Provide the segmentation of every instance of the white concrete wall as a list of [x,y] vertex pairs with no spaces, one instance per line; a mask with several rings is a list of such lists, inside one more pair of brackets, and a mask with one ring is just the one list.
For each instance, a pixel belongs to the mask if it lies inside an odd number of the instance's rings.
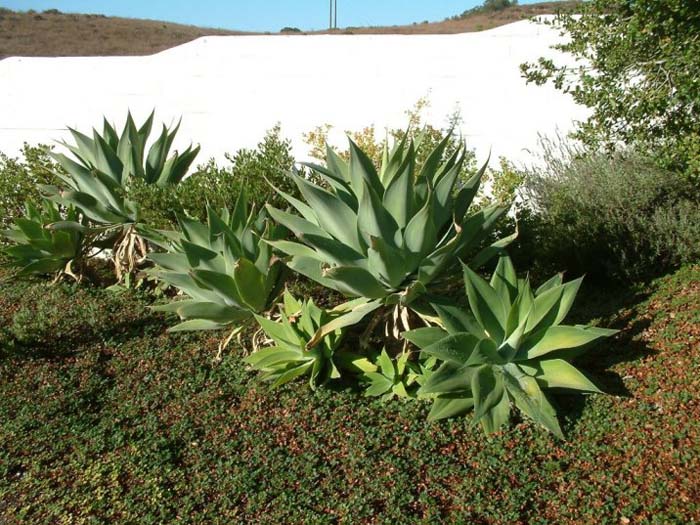
[[426,116],[433,124],[442,124],[457,107],[464,117],[463,133],[480,158],[485,156],[491,147],[494,156],[503,155],[515,161],[528,161],[527,149],[536,148],[538,133],[568,132],[573,120],[585,118],[585,110],[551,87],[527,86],[519,73],[519,63],[554,53],[548,48],[560,38],[552,29],[526,20],[484,32],[453,35],[261,36],[206,37],[149,57],[44,58],[10,58],[0,61],[0,151],[14,155],[25,141],[46,143],[66,137],[65,125],[84,130],[101,124],[102,114],[120,125],[128,107],[140,121],[155,107],[158,118],[168,123],[182,115],[183,121],[176,147],[193,141],[202,144],[201,162],[212,156],[222,160],[224,153],[255,145],[269,128],[280,121],[285,135],[291,139],[298,158],[303,159],[309,153],[301,134],[320,124],[329,123],[337,127],[331,141],[340,143],[343,130],[359,129],[367,125],[405,127],[405,111],[428,92],[431,104]]

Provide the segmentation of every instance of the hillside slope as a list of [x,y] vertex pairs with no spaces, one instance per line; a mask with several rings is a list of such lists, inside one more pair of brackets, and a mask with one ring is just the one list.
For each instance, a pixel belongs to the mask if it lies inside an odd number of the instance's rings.
[[[119,56],[150,55],[207,35],[241,35],[254,33],[197,27],[158,21],[122,18],[91,14],[68,14],[53,10],[41,12],[16,12],[0,7],[0,59],[10,56]],[[469,12],[438,22],[425,22],[402,26],[372,27],[351,27],[334,30],[332,34],[450,34],[485,30],[539,15],[554,13],[572,8],[578,2],[562,1],[515,6],[503,10],[487,12]],[[328,30],[284,34],[327,34]]]
[[157,21],[121,18],[90,14],[65,14],[53,10],[41,13],[31,12],[14,12],[0,8],[0,59],[10,56],[125,56],[153,54],[207,35],[235,35],[246,34],[241,32],[197,27]]

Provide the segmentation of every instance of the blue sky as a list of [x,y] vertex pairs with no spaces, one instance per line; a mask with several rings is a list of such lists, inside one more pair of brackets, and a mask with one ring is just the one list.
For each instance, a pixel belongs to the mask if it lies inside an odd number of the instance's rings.
[[[106,15],[163,20],[202,26],[259,31],[277,31],[286,26],[297,27],[303,29],[322,29],[328,26],[329,0],[122,0],[0,0],[0,6],[18,10],[42,10],[55,8],[65,12],[106,14]],[[338,27],[354,26],[407,24],[426,20],[438,21],[480,4],[484,0],[338,0]],[[521,0],[521,3],[532,3],[536,0]]]

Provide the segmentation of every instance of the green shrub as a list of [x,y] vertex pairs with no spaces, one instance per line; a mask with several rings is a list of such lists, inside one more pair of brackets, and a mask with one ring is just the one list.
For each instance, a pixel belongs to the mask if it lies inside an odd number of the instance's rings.
[[38,185],[51,183],[55,180],[52,172],[58,168],[49,155],[49,148],[43,145],[33,146],[25,143],[22,150],[22,158],[12,158],[0,152],[0,229],[8,228],[14,220],[23,216],[27,201],[37,202],[42,198]]
[[[293,168],[295,160],[292,154],[290,141],[281,137],[281,126],[277,125],[268,131],[263,139],[255,149],[242,149],[232,155],[225,155],[231,164],[226,167],[220,167],[212,158],[207,164],[198,166],[197,170],[178,187],[177,194],[179,206],[190,215],[203,221],[206,220],[207,203],[216,209],[233,206],[241,190],[245,187],[255,208],[260,210],[266,202],[284,206],[284,200],[271,188],[266,179],[276,188],[293,195],[297,195],[297,188],[286,174]],[[166,216],[169,210],[165,209],[161,214]]]
[[683,263],[696,261],[700,255],[700,213],[697,190],[686,177],[660,169],[648,158],[631,151],[610,156],[602,153],[586,153],[567,145],[548,143],[544,151],[544,167],[528,170],[522,193],[532,212],[521,228],[534,238],[537,262],[542,266],[579,273],[602,279],[642,279],[667,272]]

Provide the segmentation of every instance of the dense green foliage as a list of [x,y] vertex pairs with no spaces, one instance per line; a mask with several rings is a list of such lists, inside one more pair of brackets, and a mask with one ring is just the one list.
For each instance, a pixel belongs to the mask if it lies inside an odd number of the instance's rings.
[[275,191],[273,187],[296,196],[297,190],[293,182],[287,175],[293,168],[295,160],[292,154],[290,141],[281,135],[281,126],[277,125],[268,131],[255,149],[241,149],[232,155],[225,155],[231,165],[224,167],[219,166],[212,160],[200,167],[178,187],[178,200],[186,213],[202,220],[206,220],[206,207],[207,203],[216,209],[233,205],[243,188],[247,191],[252,205],[259,210],[267,203],[283,206],[285,202]]
[[49,156],[49,149],[45,146],[31,146],[25,143],[22,150],[22,158],[11,158],[0,152],[0,230],[9,227],[15,219],[24,216],[26,202],[30,201],[36,204],[41,200],[40,185],[49,184],[54,180],[53,172],[58,168]]
[[528,207],[522,212],[520,245],[516,245],[515,257],[527,259],[529,254],[545,270],[568,271],[575,275],[586,273],[594,279],[644,279],[670,271],[682,264],[696,262],[700,256],[700,204],[694,184],[686,178],[658,167],[653,160],[630,151],[610,156],[600,153],[586,153],[575,148],[545,143],[544,165],[525,171],[521,194]]
[[280,125],[269,130],[255,149],[240,149],[234,154],[226,154],[229,165],[220,165],[213,159],[197,167],[192,174],[174,188],[164,188],[135,181],[129,190],[130,197],[139,205],[143,222],[157,228],[169,229],[177,224],[177,215],[187,215],[202,221],[207,221],[207,205],[219,209],[233,206],[242,190],[246,190],[252,205],[260,210],[267,201],[283,206],[283,199],[276,194],[272,187],[278,188],[291,194],[296,194],[296,187],[286,174],[295,166],[290,142],[282,137]]
[[636,146],[638,150],[652,155],[669,169],[686,172],[694,178],[700,177],[700,86],[697,73],[700,68],[700,11],[696,2],[681,0],[593,0],[580,4],[579,15],[563,15],[552,22],[571,38],[555,48],[574,55],[580,62],[570,66],[562,66],[547,58],[541,58],[537,64],[524,64],[522,68],[527,80],[541,83],[551,80],[556,87],[572,95],[575,101],[593,109],[592,115],[580,128],[576,136],[594,148],[601,146],[613,149],[620,143]]
[[0,283],[0,342],[5,353],[0,362],[0,521],[6,524],[107,523],[227,523],[387,524],[392,523],[559,524],[563,525],[636,523],[661,525],[699,521],[700,417],[698,398],[700,269],[690,267],[639,292],[652,294],[644,301],[608,287],[602,293],[585,287],[571,315],[577,323],[599,318],[624,330],[611,346],[591,351],[579,364],[603,390],[619,395],[580,399],[558,394],[554,400],[566,411],[562,425],[568,441],[559,441],[526,421],[488,439],[466,418],[425,424],[428,403],[385,403],[349,388],[310,390],[304,382],[286,384],[271,395],[232,350],[219,365],[210,363],[217,344],[207,333],[167,333],[168,321],[147,309],[150,299],[132,292],[117,295],[101,289],[24,282]]

